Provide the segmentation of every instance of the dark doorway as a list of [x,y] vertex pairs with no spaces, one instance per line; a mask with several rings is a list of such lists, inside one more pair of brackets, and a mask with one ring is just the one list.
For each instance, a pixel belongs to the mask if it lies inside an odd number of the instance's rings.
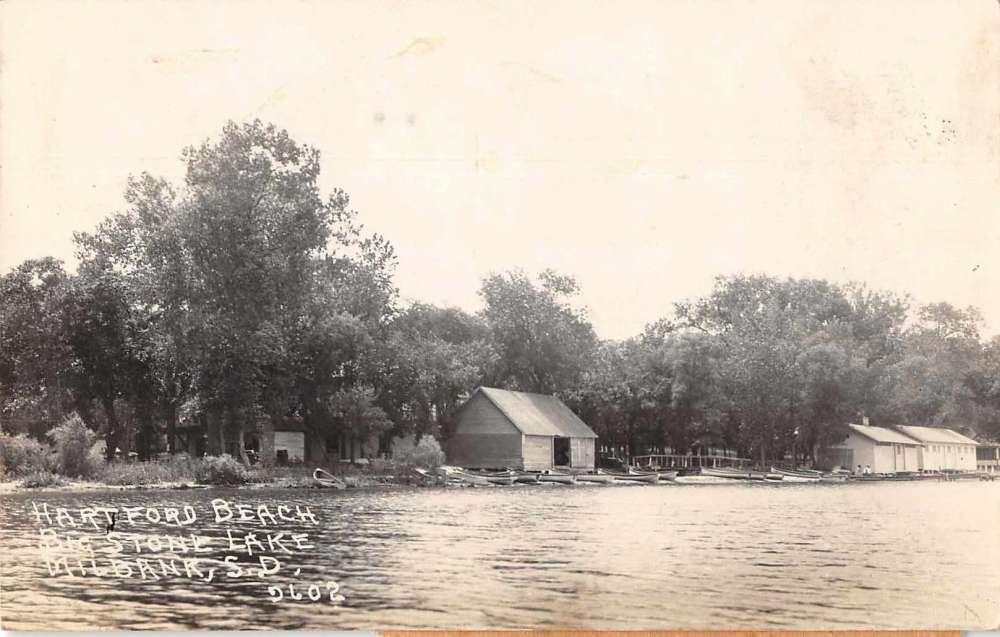
[[244,449],[247,459],[250,464],[255,464],[259,461],[260,445],[260,440],[256,434],[245,434],[244,439]]
[[569,466],[571,463],[570,442],[570,438],[560,437],[555,437],[553,443],[553,455],[554,465],[559,466]]

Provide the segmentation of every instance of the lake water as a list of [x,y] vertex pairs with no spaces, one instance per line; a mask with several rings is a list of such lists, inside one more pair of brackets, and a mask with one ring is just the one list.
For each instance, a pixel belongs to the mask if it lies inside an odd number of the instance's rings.
[[[527,486],[499,488],[399,489],[375,491],[273,490],[26,492],[3,495],[0,583],[4,628],[23,628],[420,628],[997,628],[1000,624],[1000,482],[887,482],[843,485]],[[198,533],[220,540],[227,526],[214,523],[212,498],[256,505],[309,507],[319,523],[284,523],[281,531],[307,533],[313,547],[287,557],[281,571],[265,580],[226,577],[220,573],[210,582],[188,577],[51,576],[42,557],[34,506],[195,507]],[[311,583],[338,583],[343,602],[310,599],[272,601],[266,585],[293,584],[303,591]],[[123,542],[191,530],[156,525],[145,519],[117,523],[114,534]],[[81,527],[78,534],[92,538],[99,557],[107,557],[105,530]],[[264,529],[249,522],[227,527],[259,533]],[[207,557],[221,558],[226,548],[218,546]]]

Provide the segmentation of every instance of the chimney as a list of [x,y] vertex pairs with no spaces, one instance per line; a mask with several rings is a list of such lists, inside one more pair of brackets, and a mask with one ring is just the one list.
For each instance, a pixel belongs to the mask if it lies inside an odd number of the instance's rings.
[[870,426],[870,421],[868,416],[863,416],[862,419],[862,424],[865,426]]

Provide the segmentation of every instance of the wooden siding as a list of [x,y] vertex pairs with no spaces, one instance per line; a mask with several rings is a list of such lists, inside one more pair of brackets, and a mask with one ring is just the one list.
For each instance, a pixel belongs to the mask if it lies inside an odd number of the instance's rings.
[[455,434],[516,434],[520,436],[520,432],[490,400],[481,394],[476,394],[460,408],[455,428]]
[[872,473],[896,473],[895,445],[885,444],[878,444],[872,443],[873,446],[874,460],[871,464]]
[[975,462],[976,452],[976,447],[970,445],[929,442],[923,445],[920,456],[920,468],[926,471],[935,470],[948,470],[971,471],[976,470]]
[[453,435],[447,444],[446,454],[448,464],[469,468],[524,468],[521,456],[521,433],[514,434],[459,434]]
[[476,394],[459,411],[454,433],[447,443],[446,449],[447,463],[469,468],[523,468],[521,448],[522,435],[512,423],[484,395]]
[[849,449],[852,453],[853,461],[853,465],[849,467],[844,467],[856,473],[858,465],[864,466],[871,465],[873,471],[876,471],[875,452],[876,443],[873,441],[852,431],[849,434],[846,440],[834,448],[840,448]]
[[[457,416],[455,432],[446,444],[447,463],[468,468],[500,468],[507,467],[528,470],[543,470],[553,468],[553,437],[548,435],[523,435],[491,400],[481,393],[477,393],[461,408]],[[574,467],[591,468],[595,466],[595,440],[588,438],[570,438],[570,464]]]
[[523,436],[522,450],[523,456],[523,470],[538,470],[551,469],[553,466],[553,438],[546,436]]
[[853,453],[853,465],[847,468],[853,472],[857,472],[857,465],[871,468],[872,473],[889,474],[901,472],[917,472],[922,462],[918,444],[908,445],[892,443],[878,443],[855,432],[851,432],[845,441],[832,449],[850,449]]
[[956,445],[953,462],[952,466],[956,469],[962,471],[974,471],[977,469],[976,458],[976,447],[969,445]]
[[920,447],[910,446],[904,446],[903,453],[904,468],[900,469],[897,465],[897,470],[901,470],[909,472],[915,472],[919,471],[919,451]]
[[574,438],[571,441],[571,466],[575,468],[595,468],[595,453],[596,439]]

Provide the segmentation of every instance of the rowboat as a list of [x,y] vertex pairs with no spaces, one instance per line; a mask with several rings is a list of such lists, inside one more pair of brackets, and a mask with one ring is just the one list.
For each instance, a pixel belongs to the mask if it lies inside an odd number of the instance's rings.
[[784,476],[780,474],[767,472],[738,469],[728,468],[716,468],[702,467],[700,470],[701,475],[736,480],[763,481],[770,481],[774,482],[783,480]]
[[716,468],[702,467],[700,470],[700,475],[705,476],[721,478],[733,480],[764,480],[764,474],[760,472],[756,472],[748,470],[725,468]]
[[732,479],[696,474],[678,475],[673,482],[680,484],[719,485],[722,484],[733,484],[737,482]]
[[473,476],[485,478],[489,483],[497,485],[506,486],[514,484],[518,478],[518,474],[512,470],[500,471],[472,470],[465,469],[464,472]]
[[820,482],[832,482],[837,483],[846,482],[849,478],[849,474],[835,473],[828,474],[824,474],[820,476]]
[[611,484],[614,480],[614,476],[603,474],[577,474],[576,477],[577,482],[583,483],[606,484]]
[[519,472],[514,472],[515,479],[515,483],[537,484],[539,480],[539,474],[531,472],[525,472],[521,471]]
[[479,486],[487,486],[492,484],[487,478],[473,474],[457,467],[449,466],[440,466],[439,473],[450,481],[454,481]]
[[819,482],[822,476],[821,472],[808,470],[789,470],[773,467],[771,467],[771,473],[783,476],[783,482],[802,483],[806,483]]
[[511,473],[504,475],[489,475],[483,476],[492,484],[506,486],[513,485],[516,481],[516,476]]
[[620,473],[599,469],[598,472],[599,475],[610,475],[615,481],[624,482],[650,484],[655,484],[658,480],[658,474],[654,472],[646,473]]
[[436,484],[440,482],[440,477],[436,475],[425,469],[418,467],[413,467],[412,471],[415,475],[420,477],[427,484]]
[[642,474],[656,473],[660,482],[673,482],[676,478],[679,472],[675,470],[664,470],[649,468],[641,468],[632,466],[628,468],[628,473],[633,475],[637,474],[641,475]]
[[313,473],[313,478],[316,482],[318,486],[329,488],[334,488],[340,490],[345,489],[347,485],[344,481],[339,478],[320,468],[316,468]]
[[549,471],[544,471],[538,474],[538,481],[542,483],[547,483],[566,484],[570,485],[575,483],[577,476],[571,474],[567,474]]

